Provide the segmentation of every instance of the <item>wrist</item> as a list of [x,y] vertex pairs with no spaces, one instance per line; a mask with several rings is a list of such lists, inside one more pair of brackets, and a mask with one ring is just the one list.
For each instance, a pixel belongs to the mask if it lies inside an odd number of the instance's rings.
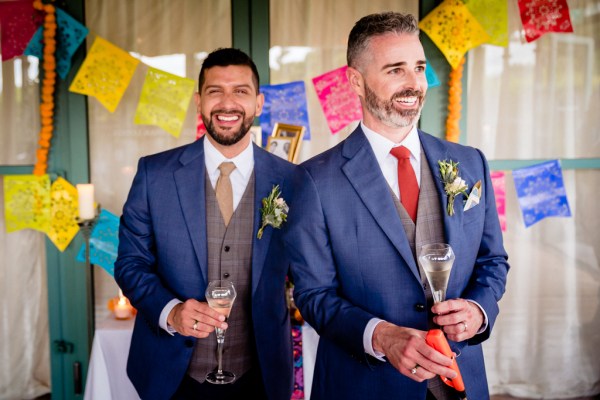
[[372,346],[374,351],[380,353],[385,354],[384,347],[386,332],[389,328],[394,326],[388,322],[384,321],[376,325],[373,332],[372,339]]

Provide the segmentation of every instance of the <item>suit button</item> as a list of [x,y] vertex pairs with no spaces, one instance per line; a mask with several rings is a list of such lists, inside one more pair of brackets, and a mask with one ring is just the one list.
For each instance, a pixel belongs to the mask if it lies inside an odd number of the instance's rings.
[[185,343],[184,341],[186,347],[190,348],[194,346],[194,344],[192,340],[188,339],[186,341],[185,339]]
[[228,273],[224,273],[223,276],[225,278],[229,278],[230,276],[230,274]]
[[421,312],[425,311],[425,305],[421,304],[422,303],[418,303],[414,305],[414,309],[419,312]]
[[226,245],[224,248],[224,250],[225,252],[229,252],[230,250],[230,246]]

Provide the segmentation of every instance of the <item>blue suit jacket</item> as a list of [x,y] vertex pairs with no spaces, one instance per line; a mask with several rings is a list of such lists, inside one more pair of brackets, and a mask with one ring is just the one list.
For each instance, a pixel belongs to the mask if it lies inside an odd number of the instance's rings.
[[[376,317],[398,325],[428,330],[427,313],[415,305],[427,303],[417,267],[387,184],[366,137],[359,126],[344,142],[300,165],[296,170],[294,183],[295,191],[283,237],[291,258],[295,301],[303,317],[320,335],[311,399],[353,399],[384,398],[425,399],[426,383],[418,383],[402,375],[387,362],[380,362],[364,353],[363,334],[368,321]],[[442,209],[446,211],[447,199],[439,174],[438,160],[451,159],[460,163],[460,175],[470,187],[481,179],[483,192],[479,205],[463,213],[461,199],[456,198],[455,213],[451,218],[444,212],[444,236],[457,254],[449,282],[447,298],[462,298],[474,300],[482,306],[489,318],[487,330],[466,343],[452,344],[456,351],[469,398],[480,399],[489,398],[480,343],[489,336],[498,312],[498,302],[504,291],[508,267],[487,163],[482,153],[475,149],[444,141],[419,131],[420,139],[429,165],[434,175]]]
[[[207,253],[206,232],[204,138],[191,144],[140,159],[137,172],[123,210],[119,235],[119,252],[115,267],[115,280],[138,311],[132,338],[127,368],[128,376],[143,399],[167,399],[174,393],[184,376],[197,339],[176,334],[172,336],[159,327],[159,316],[166,304],[175,297],[183,301],[191,297],[204,302],[207,282]],[[290,319],[285,300],[285,279],[289,266],[284,257],[280,231],[267,226],[260,240],[255,237],[261,222],[261,200],[270,193],[274,185],[279,185],[284,199],[291,197],[291,181],[294,165],[254,145],[255,175],[254,233],[252,253],[252,314],[259,362],[269,399],[289,400],[293,389],[293,364]]]

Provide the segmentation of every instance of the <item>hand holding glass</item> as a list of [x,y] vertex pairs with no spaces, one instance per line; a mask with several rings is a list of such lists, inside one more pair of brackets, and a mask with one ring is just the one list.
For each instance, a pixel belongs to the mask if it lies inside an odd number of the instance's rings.
[[[216,280],[210,282],[205,293],[207,301],[210,307],[224,315],[228,319],[233,304],[236,297],[236,292],[232,282],[225,280]],[[223,329],[216,327],[215,330],[217,341],[217,360],[218,364],[217,371],[209,372],[206,377],[207,381],[214,384],[226,384],[231,383],[237,378],[233,372],[223,371],[222,366],[222,356],[225,333]]]
[[421,251],[418,260],[425,273],[431,289],[434,301],[436,303],[445,301],[447,287],[451,271],[455,257],[453,250],[449,244],[442,243],[426,244],[421,247]]
[[[425,273],[433,295],[434,303],[445,302],[447,287],[451,270],[455,259],[455,255],[450,245],[443,243],[435,243],[422,246],[418,260]],[[457,374],[456,378],[450,379],[444,376],[440,376],[443,382],[461,394],[460,398],[466,399],[465,387],[459,367],[455,359],[460,354],[460,350],[456,356],[448,343],[443,331],[440,327],[439,329],[430,329],[427,334],[426,339],[427,344],[431,347],[445,355],[453,359],[451,367]]]

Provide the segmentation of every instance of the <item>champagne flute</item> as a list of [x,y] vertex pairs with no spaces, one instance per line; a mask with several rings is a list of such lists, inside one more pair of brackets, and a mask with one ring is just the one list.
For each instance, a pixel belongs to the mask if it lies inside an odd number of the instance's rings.
[[435,243],[422,246],[420,254],[418,258],[419,263],[424,271],[432,291],[434,303],[445,301],[447,287],[451,271],[455,257],[454,253],[450,245],[445,243]]
[[[210,307],[224,315],[228,319],[233,304],[236,297],[236,291],[232,282],[225,280],[216,280],[209,283],[205,293],[207,301]],[[223,329],[215,327],[215,331],[217,340],[217,359],[218,365],[216,371],[209,372],[206,376],[207,381],[214,384],[225,384],[232,383],[236,378],[235,373],[228,371],[224,371],[222,367],[222,357],[225,333]]]

